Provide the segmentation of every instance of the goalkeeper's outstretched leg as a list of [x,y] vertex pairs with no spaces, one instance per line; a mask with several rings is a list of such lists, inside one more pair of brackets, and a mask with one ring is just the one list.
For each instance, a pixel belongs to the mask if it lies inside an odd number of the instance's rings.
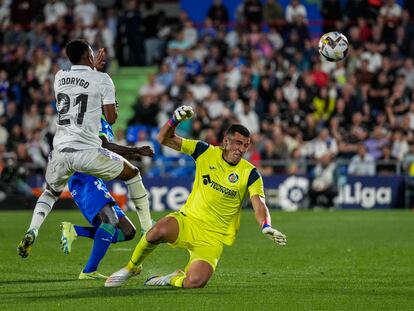
[[140,271],[145,258],[161,243],[170,243],[177,247],[188,249],[189,242],[192,246],[190,252],[190,257],[189,262],[185,271],[178,270],[170,274],[163,276],[151,276],[145,283],[145,285],[158,286],[163,286],[168,285],[177,287],[192,288],[202,288],[207,284],[214,272],[215,267],[221,254],[223,246],[221,242],[206,240],[204,233],[199,233],[197,224],[192,223],[183,213],[176,212],[169,215],[158,221],[153,228],[148,231],[141,239],[136,247],[130,260],[126,266],[112,274],[105,283],[105,287],[117,287],[122,285],[131,277],[138,274],[136,271]]

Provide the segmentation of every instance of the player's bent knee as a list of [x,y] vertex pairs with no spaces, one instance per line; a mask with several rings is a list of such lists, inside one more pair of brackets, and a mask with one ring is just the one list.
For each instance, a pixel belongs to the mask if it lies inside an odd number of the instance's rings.
[[112,205],[108,204],[104,206],[99,213],[99,216],[102,223],[110,224],[111,225],[115,227],[119,222],[118,216],[117,216],[115,211]]
[[139,169],[130,163],[128,162],[124,162],[124,166],[123,170],[120,174],[116,179],[120,179],[124,181],[126,181],[130,180],[135,177],[139,175]]
[[132,227],[128,227],[130,228],[126,228],[124,232],[123,230],[124,238],[125,236],[125,241],[131,240],[135,237],[136,231],[136,229]]
[[118,228],[121,230],[125,240],[130,240],[134,238],[136,233],[136,229],[132,222],[126,217],[120,217],[119,220]]
[[164,228],[160,226],[155,226],[148,231],[146,235],[147,239],[147,241],[152,243],[160,241],[163,237],[163,236],[166,232],[165,228]]

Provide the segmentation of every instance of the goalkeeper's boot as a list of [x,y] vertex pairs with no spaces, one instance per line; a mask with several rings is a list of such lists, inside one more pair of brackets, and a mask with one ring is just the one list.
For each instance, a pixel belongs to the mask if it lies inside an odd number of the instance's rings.
[[81,272],[79,275],[78,279],[83,280],[92,280],[107,279],[108,277],[104,275],[103,275],[96,271],[90,272],[85,272],[81,271]]
[[134,276],[136,276],[140,274],[142,270],[142,265],[141,265],[131,270],[125,267],[116,272],[115,272],[109,276],[104,285],[106,287],[118,287],[122,285],[130,278]]
[[61,225],[61,247],[62,251],[66,254],[68,254],[71,252],[71,248],[73,241],[77,239],[77,234],[73,224],[69,222],[62,222]]
[[173,277],[180,276],[184,276],[185,274],[185,272],[181,270],[178,270],[170,274],[163,276],[152,276],[145,281],[144,285],[149,286],[167,286],[171,285],[171,280]]
[[18,255],[22,257],[23,258],[27,258],[30,253],[33,245],[38,233],[38,229],[32,229],[25,233],[23,240],[18,244],[17,251],[18,249]]

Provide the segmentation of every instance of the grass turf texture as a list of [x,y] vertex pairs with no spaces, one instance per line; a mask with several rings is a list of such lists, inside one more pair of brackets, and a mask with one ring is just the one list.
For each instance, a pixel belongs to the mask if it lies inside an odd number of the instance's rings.
[[[76,280],[78,275],[86,261],[92,245],[92,240],[81,238],[74,242],[72,254],[64,255],[59,248],[59,223],[64,220],[86,225],[79,211],[53,211],[46,220],[30,256],[24,260],[16,255],[16,246],[22,237],[31,217],[31,212],[0,212],[0,310],[414,310],[414,214],[410,211],[376,212],[359,211],[273,213],[273,224],[288,236],[288,247],[277,247],[260,233],[251,211],[243,211],[241,229],[235,245],[224,249],[223,255],[215,274],[206,288],[197,290],[182,290],[169,287],[143,287],[143,281],[155,272],[165,274],[185,265],[187,258],[186,251],[162,245],[147,259],[142,275],[132,279],[122,288],[109,289],[103,287],[103,281]],[[132,241],[112,245],[100,268],[100,273],[109,274],[125,265],[137,241],[137,237]],[[137,215],[130,214],[131,219],[137,223]],[[157,219],[162,215],[154,214]]]

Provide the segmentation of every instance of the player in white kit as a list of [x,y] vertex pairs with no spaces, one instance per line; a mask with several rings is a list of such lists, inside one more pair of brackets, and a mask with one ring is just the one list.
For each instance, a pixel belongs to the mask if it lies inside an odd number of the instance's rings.
[[[117,118],[117,105],[115,99],[115,87],[109,75],[95,70],[95,64],[101,66],[104,62],[105,53],[103,49],[99,51],[95,60],[91,46],[85,40],[73,40],[66,45],[66,53],[72,65],[70,70],[61,70],[56,73],[54,85],[58,113],[57,130],[53,142],[53,150],[50,154],[46,172],[46,188],[37,201],[29,228],[18,246],[18,254],[23,258],[27,257],[38,234],[38,230],[58,199],[68,180],[74,172],[86,173],[106,180],[119,179],[124,181],[128,187],[130,197],[136,206],[142,229],[146,231],[151,228],[152,222],[150,217],[148,196],[138,169],[121,156],[107,149],[101,147],[102,142],[99,136],[100,120],[103,113],[108,123],[113,124]],[[110,235],[112,230],[107,228],[115,227],[118,222],[117,216],[112,207],[108,206],[102,210],[100,217],[107,226],[104,228]]]

